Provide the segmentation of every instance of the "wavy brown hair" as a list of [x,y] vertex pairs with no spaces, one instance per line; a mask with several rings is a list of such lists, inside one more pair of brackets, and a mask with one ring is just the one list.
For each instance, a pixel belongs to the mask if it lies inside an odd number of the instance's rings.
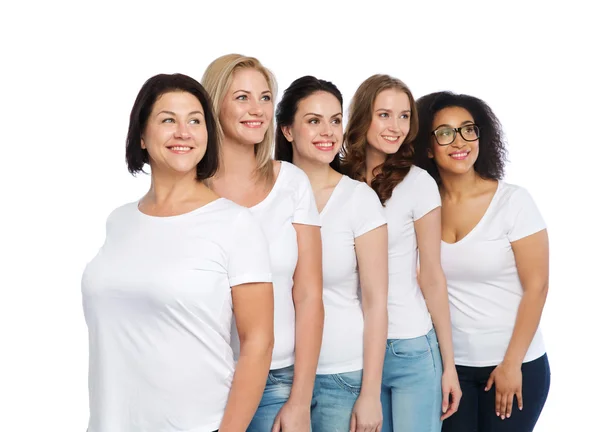
[[377,96],[384,90],[393,89],[406,93],[410,103],[410,129],[402,144],[397,152],[387,156],[384,163],[374,168],[373,173],[380,171],[374,177],[371,184],[383,205],[391,196],[394,189],[407,175],[413,163],[414,148],[413,143],[418,131],[418,118],[415,100],[408,86],[398,79],[385,74],[376,74],[365,80],[358,88],[351,102],[349,109],[349,118],[344,136],[341,165],[342,171],[355,180],[366,181],[366,160],[367,136],[372,120],[374,103]]

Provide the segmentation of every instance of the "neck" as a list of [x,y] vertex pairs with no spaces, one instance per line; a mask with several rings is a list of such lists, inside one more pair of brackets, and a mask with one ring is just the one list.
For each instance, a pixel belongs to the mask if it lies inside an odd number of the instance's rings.
[[292,161],[293,164],[303,170],[307,175],[311,184],[313,191],[317,191],[329,186],[333,177],[337,172],[327,164],[312,161],[299,157],[294,153]]
[[444,172],[440,170],[441,184],[441,191],[442,195],[452,201],[458,201],[467,196],[473,195],[474,192],[483,180],[482,178],[478,176],[474,169],[471,169],[470,171],[464,174],[455,174]]
[[257,165],[256,157],[254,153],[254,146],[246,144],[241,144],[232,140],[225,138],[222,143],[220,155],[221,159],[219,169],[216,178],[231,177],[246,180],[255,176]]
[[371,183],[375,175],[377,175],[381,170],[381,168],[375,169],[380,166],[385,162],[387,155],[375,149],[367,143],[366,148],[365,157],[366,161],[365,173],[364,173],[367,184],[371,185]]
[[206,187],[203,183],[196,180],[196,174],[195,170],[189,173],[180,175],[171,173],[162,172],[158,169],[152,170],[151,186],[145,197],[152,203],[159,206],[168,206],[186,201],[192,197],[197,195],[198,191]]

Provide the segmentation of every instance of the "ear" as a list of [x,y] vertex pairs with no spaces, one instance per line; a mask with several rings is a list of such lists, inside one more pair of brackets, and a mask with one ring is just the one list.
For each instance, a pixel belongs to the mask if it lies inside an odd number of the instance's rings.
[[427,154],[428,158],[433,159],[434,157],[432,150],[429,147],[427,150]]
[[293,142],[293,137],[291,131],[291,127],[289,126],[282,126],[281,128],[282,132],[285,137],[290,143]]
[[146,149],[146,147],[143,137],[141,140],[141,147],[142,149]]

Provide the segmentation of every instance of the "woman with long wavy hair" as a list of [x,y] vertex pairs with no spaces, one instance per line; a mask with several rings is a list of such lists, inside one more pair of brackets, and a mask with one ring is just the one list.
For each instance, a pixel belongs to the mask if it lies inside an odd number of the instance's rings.
[[388,338],[384,362],[381,397],[384,417],[382,432],[432,432],[441,430],[442,421],[457,410],[461,394],[454,362],[447,289],[445,278],[440,262],[441,224],[440,197],[436,183],[426,171],[412,164],[413,150],[412,142],[417,134],[418,122],[414,99],[408,87],[401,81],[388,75],[374,75],[363,82],[357,90],[351,103],[343,147],[342,168],[350,177],[367,183],[374,189],[383,205],[388,225],[389,280],[388,297]]

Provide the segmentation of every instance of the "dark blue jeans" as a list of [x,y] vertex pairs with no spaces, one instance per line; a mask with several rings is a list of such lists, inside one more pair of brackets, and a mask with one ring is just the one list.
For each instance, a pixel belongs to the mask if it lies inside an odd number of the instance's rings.
[[522,384],[523,410],[519,411],[516,399],[514,398],[511,417],[504,420],[496,416],[495,403],[495,386],[487,392],[483,391],[488,379],[495,367],[477,367],[457,366],[457,372],[463,394],[458,411],[452,416],[443,422],[442,432],[532,432],[546,401],[550,385],[550,370],[547,356],[545,353],[541,358],[522,364]]

